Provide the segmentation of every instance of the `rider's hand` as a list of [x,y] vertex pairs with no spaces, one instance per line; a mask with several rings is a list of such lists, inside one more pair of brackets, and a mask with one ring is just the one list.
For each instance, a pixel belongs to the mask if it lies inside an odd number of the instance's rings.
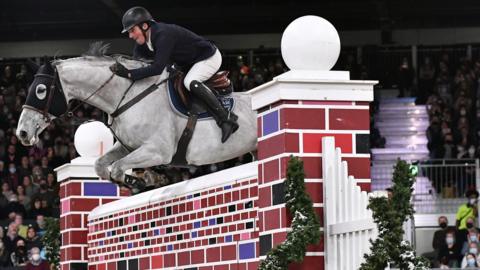
[[129,70],[124,66],[120,63],[116,62],[116,63],[111,66],[110,65],[110,70],[115,74],[118,76],[129,79],[131,79],[131,77],[130,70]]

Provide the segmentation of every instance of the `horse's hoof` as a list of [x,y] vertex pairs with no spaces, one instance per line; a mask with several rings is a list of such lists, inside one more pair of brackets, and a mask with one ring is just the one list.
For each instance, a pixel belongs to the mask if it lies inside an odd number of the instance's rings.
[[140,191],[142,191],[146,188],[146,184],[144,180],[140,179],[140,178],[129,175],[125,175],[124,183],[130,188],[132,189],[134,188]]

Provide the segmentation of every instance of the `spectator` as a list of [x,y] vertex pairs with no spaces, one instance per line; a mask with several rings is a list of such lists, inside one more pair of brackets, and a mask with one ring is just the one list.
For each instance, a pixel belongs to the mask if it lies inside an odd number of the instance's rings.
[[3,241],[8,252],[11,253],[15,251],[17,241],[20,239],[22,239],[18,234],[18,230],[17,225],[13,222],[11,222],[8,227],[7,232],[4,238],[2,239],[5,241]]
[[467,228],[467,219],[472,218],[474,222],[478,216],[477,203],[479,195],[478,191],[470,189],[466,192],[466,196],[468,200],[468,202],[464,204],[461,205],[458,210],[456,216],[456,225],[458,230],[468,229]]
[[478,265],[475,254],[469,253],[468,253],[465,258],[466,262],[464,266],[462,266],[462,269],[477,269]]
[[403,97],[405,96],[405,92],[409,92],[412,85],[413,79],[413,71],[409,64],[408,59],[404,57],[398,71],[398,81],[399,93],[399,97]]
[[448,226],[448,220],[446,216],[440,216],[438,219],[438,225],[441,228],[434,232],[432,243],[433,252],[429,252],[422,255],[428,258],[432,261],[434,261],[437,257],[438,259],[439,252],[443,245],[444,245],[446,237],[446,233],[453,230],[454,228]]
[[28,252],[26,248],[24,239],[18,239],[16,243],[16,247],[14,251],[11,255],[11,260],[14,267],[25,267],[28,261]]
[[473,242],[469,244],[467,248],[467,253],[466,251],[465,255],[462,260],[461,265],[462,269],[465,268],[472,268],[473,264],[472,263],[471,256],[468,255],[474,255],[475,258],[478,258],[478,244]]
[[33,198],[36,193],[37,195],[39,187],[38,186],[33,184],[30,176],[25,176],[23,179],[23,186],[25,190],[25,195],[29,197],[29,198]]
[[30,254],[29,259],[30,259],[25,268],[25,270],[50,270],[50,266],[48,262],[47,261],[42,259],[40,255],[40,249],[37,247],[33,247],[30,252]]
[[459,267],[462,257],[460,253],[461,243],[457,242],[455,238],[455,231],[451,230],[446,233],[445,241],[439,251],[438,260],[442,261],[448,261],[448,266],[451,267]]
[[45,219],[43,215],[37,215],[36,218],[36,224],[34,226],[38,236],[42,238],[45,233],[46,225]]
[[[24,216],[26,215],[26,211],[23,205],[19,203],[18,198],[16,194],[14,194],[10,196],[9,202],[7,206],[7,213],[9,213],[9,218],[13,221],[17,213],[22,215]],[[15,215],[11,216],[11,213],[15,213]]]
[[16,225],[18,230],[18,235],[23,238],[26,238],[27,236],[27,234],[28,226],[24,225],[23,222],[23,216],[21,213],[17,213],[15,217],[15,221],[14,222]]
[[29,227],[27,233],[26,239],[26,244],[27,250],[30,250],[31,248],[36,247],[42,249],[43,247],[40,237],[38,236],[36,231],[34,227]]
[[10,258],[10,254],[8,250],[6,248],[2,239],[0,239],[0,269],[3,267],[8,267],[12,266]]
[[32,206],[29,214],[29,218],[34,219],[36,219],[38,215],[46,216],[46,211],[43,209],[42,208],[41,199],[39,198],[35,198],[32,203]]
[[12,190],[11,191],[10,184],[8,182],[3,182],[2,185],[2,195],[9,201],[12,195],[13,196],[14,194]]
[[25,194],[25,188],[21,185],[20,184],[17,188],[17,195],[19,203],[23,206],[27,213],[30,211],[31,203],[30,197]]

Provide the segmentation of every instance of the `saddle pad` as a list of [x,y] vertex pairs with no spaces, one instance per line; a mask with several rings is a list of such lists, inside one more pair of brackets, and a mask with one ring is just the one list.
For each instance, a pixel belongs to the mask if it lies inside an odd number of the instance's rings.
[[[168,82],[168,91],[169,101],[173,111],[186,118],[188,118],[188,109],[183,103],[179,95],[174,87],[174,80],[170,79]],[[217,96],[217,98],[224,108],[228,111],[232,111],[235,105],[235,101],[232,94],[222,96]],[[206,119],[211,118],[211,114],[206,111],[201,113],[200,112],[198,119]]]

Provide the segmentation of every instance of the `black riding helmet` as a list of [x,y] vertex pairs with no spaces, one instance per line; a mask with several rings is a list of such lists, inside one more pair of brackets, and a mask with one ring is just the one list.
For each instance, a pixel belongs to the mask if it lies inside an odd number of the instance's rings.
[[131,8],[124,13],[122,20],[123,28],[122,33],[126,33],[127,32],[136,25],[138,25],[145,22],[149,23],[154,22],[153,18],[150,13],[149,11],[142,7],[138,6]]

